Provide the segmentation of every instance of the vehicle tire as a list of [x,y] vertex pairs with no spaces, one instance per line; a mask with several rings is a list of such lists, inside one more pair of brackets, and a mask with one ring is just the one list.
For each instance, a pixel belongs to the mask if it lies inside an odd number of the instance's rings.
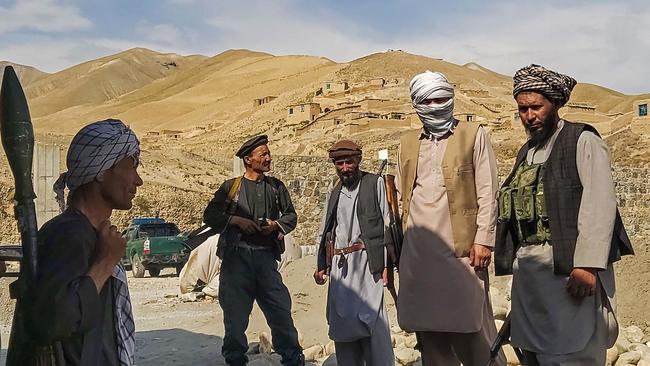
[[137,278],[143,278],[145,274],[145,268],[143,264],[142,263],[140,256],[136,253],[131,257],[132,272],[134,277]]
[[176,275],[179,276],[180,276],[183,266],[184,265],[178,265],[175,267],[176,271]]
[[151,277],[158,277],[160,275],[161,269],[159,268],[149,268],[148,271]]

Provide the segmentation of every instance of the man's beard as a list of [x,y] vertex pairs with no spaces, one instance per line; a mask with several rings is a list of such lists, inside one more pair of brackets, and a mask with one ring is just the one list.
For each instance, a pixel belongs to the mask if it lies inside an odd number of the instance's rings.
[[358,169],[357,171],[346,173],[347,174],[342,173],[338,173],[338,175],[343,185],[349,188],[353,186],[359,181],[360,175]]
[[531,146],[536,147],[542,147],[546,145],[557,128],[557,122],[545,121],[543,125],[539,128],[535,130],[531,130],[528,125],[524,125],[528,134]]

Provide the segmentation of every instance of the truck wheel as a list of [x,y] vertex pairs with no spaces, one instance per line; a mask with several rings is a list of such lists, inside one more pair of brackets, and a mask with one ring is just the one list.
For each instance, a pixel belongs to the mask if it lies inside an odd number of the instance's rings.
[[136,278],[143,278],[145,274],[145,268],[141,261],[140,257],[137,253],[132,256],[131,260],[133,276]]
[[159,268],[149,268],[148,271],[151,277],[158,277],[161,271],[161,269]]

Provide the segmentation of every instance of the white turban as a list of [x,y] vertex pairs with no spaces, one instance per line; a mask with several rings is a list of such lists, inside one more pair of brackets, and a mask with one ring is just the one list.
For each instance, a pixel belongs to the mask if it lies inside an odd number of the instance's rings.
[[132,157],[138,164],[140,149],[138,140],[134,132],[121,121],[113,119],[109,119],[89,124],[80,130],[74,137],[68,150],[66,163],[68,171],[62,174],[53,186],[60,205],[63,209],[65,185],[72,191],[96,179],[100,174],[109,169],[126,157]]
[[[423,73],[415,76],[410,83],[410,91],[412,103],[415,110],[424,126],[425,131],[437,138],[441,137],[454,128],[454,120],[453,116],[454,102],[454,91],[453,87],[442,73],[427,71]],[[426,105],[422,103],[426,100],[435,98],[450,98],[446,103]]]

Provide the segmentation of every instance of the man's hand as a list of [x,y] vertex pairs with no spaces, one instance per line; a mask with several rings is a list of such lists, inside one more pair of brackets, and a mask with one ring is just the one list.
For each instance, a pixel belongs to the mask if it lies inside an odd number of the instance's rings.
[[470,259],[470,265],[474,267],[487,268],[491,261],[491,255],[492,253],[491,248],[484,246],[480,244],[474,243],[470,249],[469,257]]
[[388,286],[388,282],[389,280],[388,275],[388,271],[391,270],[392,272],[392,267],[390,270],[388,267],[384,267],[384,271],[381,274],[381,280],[384,284],[384,287]]
[[272,233],[280,231],[280,229],[279,224],[275,221],[268,219],[266,221],[267,225],[261,227],[261,234],[266,236],[272,234]]
[[116,226],[111,224],[110,220],[105,220],[98,226],[97,241],[95,248],[94,259],[87,273],[94,281],[96,288],[99,293],[108,279],[112,274],[114,266],[119,263],[120,259],[125,255],[126,241],[119,233]]
[[110,220],[105,220],[99,225],[98,234],[98,240],[96,246],[96,262],[103,262],[107,267],[111,268],[116,265],[125,254],[126,245],[126,241],[118,231],[116,226],[111,224]]
[[570,274],[566,287],[568,292],[574,297],[581,298],[594,295],[596,284],[596,269],[592,268],[574,268]]
[[316,284],[320,285],[324,285],[326,282],[327,281],[327,277],[325,273],[325,270],[320,271],[316,270],[313,275]]
[[251,220],[243,217],[237,216],[232,216],[230,220],[229,225],[233,226],[237,226],[241,231],[248,235],[254,234],[260,232],[261,229],[258,224]]

